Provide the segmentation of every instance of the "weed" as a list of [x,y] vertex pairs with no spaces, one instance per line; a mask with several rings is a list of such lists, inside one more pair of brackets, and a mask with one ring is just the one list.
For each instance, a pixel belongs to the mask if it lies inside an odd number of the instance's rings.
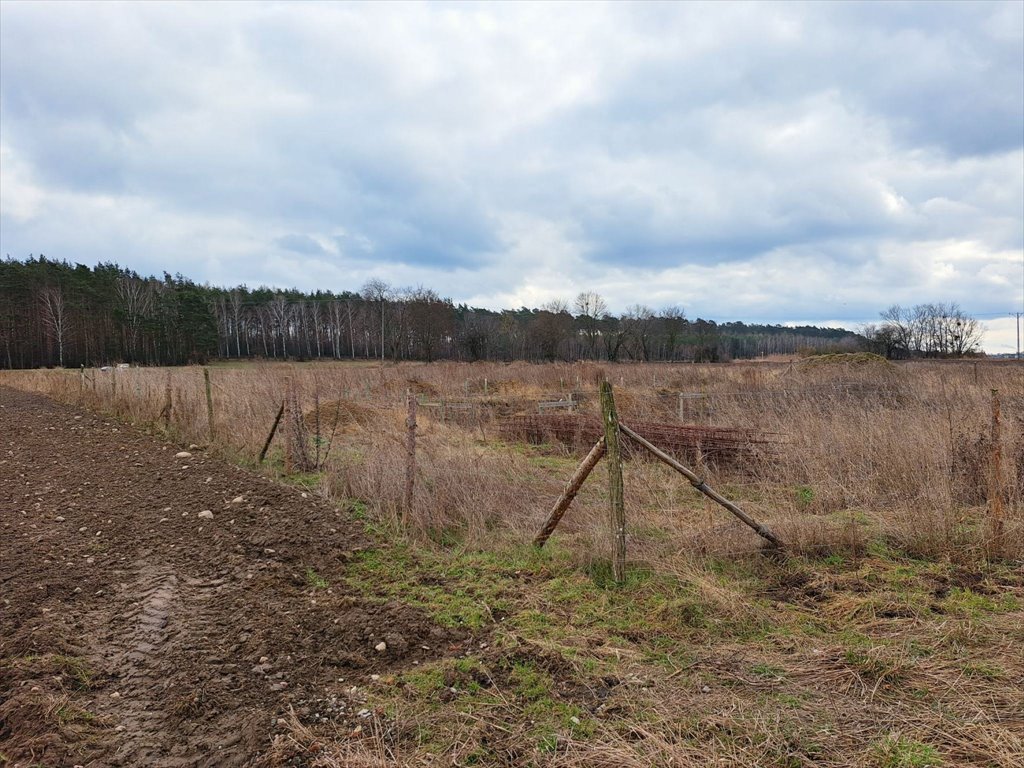
[[964,664],[963,668],[964,674],[969,677],[982,678],[992,680],[1004,679],[1006,675],[1002,668],[995,664],[983,661],[974,661]]
[[780,680],[785,678],[785,670],[777,666],[769,664],[756,664],[751,667],[752,674],[762,678],[767,678]]
[[932,746],[896,735],[889,735],[874,747],[874,755],[880,768],[932,768],[943,763],[937,750]]
[[1009,594],[1003,595],[998,598],[983,595],[969,589],[953,588],[943,602],[944,609],[951,614],[979,618],[987,614],[1004,613],[1018,610],[1020,604],[1017,598]]
[[79,690],[91,689],[95,673],[89,665],[88,661],[81,657],[55,654],[47,657],[40,658],[48,658],[60,674],[67,675],[70,679],[73,687]]
[[805,509],[811,506],[815,499],[815,493],[812,487],[805,485],[795,487],[795,496],[798,509]]
[[325,589],[329,587],[329,582],[321,576],[311,567],[307,567],[305,574],[306,583],[311,587],[315,589]]
[[59,724],[63,727],[77,723],[86,724],[91,724],[95,723],[97,719],[95,715],[87,710],[73,707],[69,705],[65,705],[58,708],[56,714]]

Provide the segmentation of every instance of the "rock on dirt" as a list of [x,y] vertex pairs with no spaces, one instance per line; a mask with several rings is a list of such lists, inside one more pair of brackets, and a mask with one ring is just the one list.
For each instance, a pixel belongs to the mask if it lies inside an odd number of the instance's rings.
[[[130,454],[144,467],[166,463],[166,444],[125,425],[114,435],[107,423],[47,399],[0,386],[0,432],[19,446],[0,466],[0,523],[9,524],[28,497],[41,487],[77,489],[75,517],[68,512],[68,495],[36,496],[34,527],[0,555],[0,752],[10,765],[191,766],[239,768],[257,763],[270,747],[277,718],[290,718],[292,701],[342,692],[343,685],[364,684],[371,674],[393,674],[438,656],[465,636],[460,631],[440,628],[417,608],[394,600],[385,603],[345,587],[347,560],[337,553],[364,550],[370,545],[357,523],[344,521],[327,502],[207,456],[202,479],[188,473],[148,474],[118,458]],[[236,525],[210,526],[197,536],[192,512],[169,516],[170,509],[198,510],[209,520],[240,481],[246,485],[245,500],[262,510]],[[335,586],[312,603],[305,599],[306,583],[294,577],[309,567]],[[97,539],[93,524],[73,536],[58,516],[84,523],[102,509],[103,535]],[[375,652],[365,639],[383,627],[389,632],[375,639],[386,652]],[[251,671],[257,660],[275,660],[263,675]],[[57,713],[87,713],[69,720]]]
[[175,458],[181,459],[190,458],[192,457],[192,453],[185,451],[181,451],[175,454]]
[[203,519],[213,519],[214,515],[211,510],[203,510],[198,513],[198,518]]

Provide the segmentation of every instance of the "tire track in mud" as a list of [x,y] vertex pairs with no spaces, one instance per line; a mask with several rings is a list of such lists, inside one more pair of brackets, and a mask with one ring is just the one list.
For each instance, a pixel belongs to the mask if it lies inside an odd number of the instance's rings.
[[[369,543],[358,522],[332,505],[197,451],[186,462],[174,455],[182,448],[100,415],[60,405],[43,397],[0,387],[0,534],[8,544],[0,560],[0,751],[12,765],[158,767],[271,765],[271,743],[287,729],[278,723],[314,701],[338,702],[331,715],[340,731],[350,730],[359,709],[348,693],[377,674],[397,671],[445,654],[463,635],[438,626],[417,608],[353,593],[345,580],[352,554]],[[332,586],[314,591],[305,576],[311,568]],[[385,654],[375,650],[384,633],[394,638]]]
[[236,711],[202,719],[190,726],[186,721],[192,709],[201,709],[204,689],[196,687],[193,680],[183,679],[182,671],[190,668],[190,650],[203,645],[204,638],[195,636],[217,627],[217,595],[229,581],[223,578],[208,580],[177,576],[169,566],[139,562],[137,578],[125,591],[137,600],[118,620],[130,630],[114,629],[94,659],[106,668],[116,689],[102,704],[103,715],[116,723],[119,742],[109,764],[120,766],[238,766],[246,763],[254,746],[244,738],[252,729],[235,720]]
[[111,673],[116,678],[118,687],[116,703],[112,704],[108,713],[118,720],[123,740],[113,757],[114,764],[126,765],[151,763],[164,756],[165,747],[160,738],[166,731],[166,717],[161,700],[167,681],[161,672],[158,656],[164,652],[172,632],[168,627],[176,603],[178,580],[174,574],[156,566],[142,564],[139,576],[131,590],[140,597],[135,609],[125,616],[127,622],[134,627],[125,639],[125,645],[113,662]]

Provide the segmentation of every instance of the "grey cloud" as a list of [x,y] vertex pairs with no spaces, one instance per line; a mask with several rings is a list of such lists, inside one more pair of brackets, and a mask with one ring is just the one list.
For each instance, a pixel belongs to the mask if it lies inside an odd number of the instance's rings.
[[[0,4],[0,139],[4,148],[0,241],[1,252],[118,260],[158,272],[184,252],[196,279],[237,272],[253,282],[304,270],[275,270],[273,259],[315,262],[318,273],[433,284],[456,299],[509,300],[601,285],[613,293],[623,264],[685,302],[711,301],[730,314],[805,318],[844,302],[859,313],[909,291],[943,291],[980,310],[1017,302],[1013,285],[991,284],[976,264],[949,283],[938,279],[940,242],[981,250],[990,272],[1009,273],[1005,255],[1022,248],[1024,196],[1024,7],[1017,3],[622,4],[551,7],[538,5],[416,6],[275,3],[206,5]],[[773,291],[712,289],[770,263],[772,276],[816,265],[814,292],[772,277]],[[558,230],[557,249],[524,252],[530,226]],[[647,298],[641,283],[615,296],[622,306]],[[130,210],[149,218],[147,228],[115,211]],[[707,291],[691,295],[685,286],[706,280]]]
[[322,245],[314,239],[306,235],[296,234],[290,234],[279,237],[275,240],[275,244],[279,247],[285,250],[300,254],[315,255],[325,254],[326,252]]

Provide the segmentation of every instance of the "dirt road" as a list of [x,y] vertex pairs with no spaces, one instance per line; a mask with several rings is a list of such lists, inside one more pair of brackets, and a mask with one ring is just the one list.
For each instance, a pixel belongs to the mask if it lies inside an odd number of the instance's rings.
[[349,514],[295,488],[282,486],[193,449],[190,456],[178,455],[184,449],[120,423],[13,390],[0,388],[0,763],[9,765],[234,766],[268,764],[274,736],[284,733],[291,712],[301,719],[336,722],[340,734],[371,714],[360,708],[360,685],[370,674],[401,668],[445,653],[455,639],[413,608],[348,593],[343,576],[352,551],[370,545]]

